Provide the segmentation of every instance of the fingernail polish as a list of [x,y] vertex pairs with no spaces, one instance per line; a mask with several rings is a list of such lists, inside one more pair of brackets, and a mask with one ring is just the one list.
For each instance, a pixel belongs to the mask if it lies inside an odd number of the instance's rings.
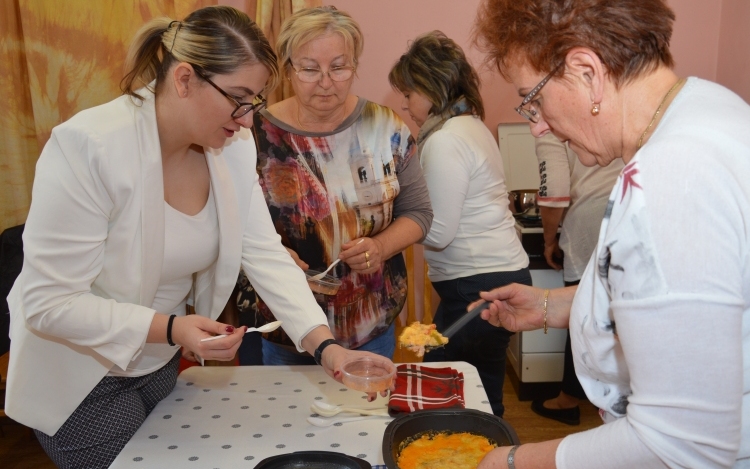
[[230,325],[226,327],[225,331],[230,334],[234,332],[235,328],[232,326]]

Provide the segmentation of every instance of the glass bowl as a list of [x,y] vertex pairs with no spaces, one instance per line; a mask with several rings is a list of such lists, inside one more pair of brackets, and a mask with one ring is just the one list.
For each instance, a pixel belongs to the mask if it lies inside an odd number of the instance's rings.
[[368,357],[360,357],[344,362],[341,367],[342,379],[344,385],[351,389],[364,392],[378,392],[388,390],[395,379],[396,371],[395,365],[391,364],[385,364]]
[[341,280],[329,275],[324,276],[322,279],[316,280],[311,280],[312,277],[321,273],[320,271],[308,270],[305,273],[307,277],[307,281],[309,286],[313,292],[332,296],[337,294],[338,290],[342,283]]

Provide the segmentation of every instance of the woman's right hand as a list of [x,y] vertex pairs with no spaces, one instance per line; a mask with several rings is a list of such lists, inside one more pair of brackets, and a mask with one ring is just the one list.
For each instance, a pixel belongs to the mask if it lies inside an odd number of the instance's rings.
[[[197,357],[209,360],[228,361],[234,359],[246,331],[246,326],[236,328],[230,325],[224,324],[196,314],[177,317],[173,320],[172,335],[173,343],[183,346],[183,357],[191,361],[198,361]],[[225,333],[225,338],[208,341],[202,341],[202,339]]]
[[[486,292],[480,292],[480,297],[490,303],[489,307],[481,313],[482,319],[497,327],[502,327],[510,331],[525,331],[538,329],[544,326],[544,289],[514,283]],[[470,310],[481,302],[480,300],[469,305],[467,309]]]

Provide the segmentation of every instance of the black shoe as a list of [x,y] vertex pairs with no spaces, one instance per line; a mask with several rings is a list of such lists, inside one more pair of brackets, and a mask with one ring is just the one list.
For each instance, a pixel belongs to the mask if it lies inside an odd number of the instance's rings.
[[568,409],[551,409],[544,407],[545,400],[533,400],[531,407],[532,411],[543,417],[551,419],[570,425],[580,425],[580,410],[578,406]]

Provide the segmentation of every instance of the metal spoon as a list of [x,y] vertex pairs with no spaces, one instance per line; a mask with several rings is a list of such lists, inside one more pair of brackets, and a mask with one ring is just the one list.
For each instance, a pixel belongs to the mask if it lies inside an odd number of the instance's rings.
[[357,413],[363,415],[388,416],[387,408],[383,407],[372,409],[364,409],[334,405],[323,402],[314,402],[311,407],[312,411],[324,417],[331,417],[343,412]]
[[[270,332],[276,329],[282,325],[282,321],[276,321],[264,325],[260,327],[256,328],[251,327],[246,330],[246,333],[253,332],[259,332],[263,333]],[[226,333],[220,335],[214,336],[202,339],[201,338],[201,342],[209,341],[227,337]]]
[[391,417],[386,415],[384,416],[363,416],[340,418],[332,419],[320,417],[308,417],[307,420],[312,425],[320,427],[328,427],[333,425],[337,423],[344,423],[354,421],[370,419],[384,417]]

